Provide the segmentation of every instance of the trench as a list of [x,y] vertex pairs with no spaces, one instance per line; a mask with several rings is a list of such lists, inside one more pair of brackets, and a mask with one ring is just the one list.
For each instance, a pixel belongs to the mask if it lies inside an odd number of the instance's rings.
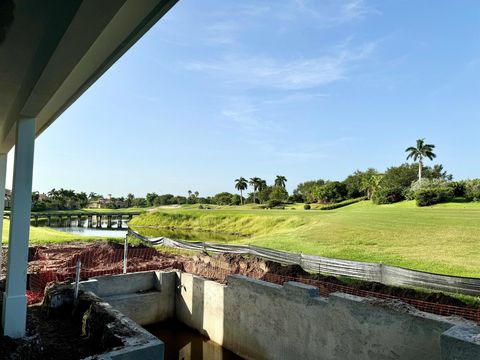
[[226,349],[202,335],[197,331],[188,327],[184,324],[176,320],[168,320],[170,321],[161,322],[153,325],[145,326],[145,329],[162,341],[165,345],[164,360],[176,360],[180,359],[189,360],[201,360],[205,359],[226,360],[238,360],[243,358]]

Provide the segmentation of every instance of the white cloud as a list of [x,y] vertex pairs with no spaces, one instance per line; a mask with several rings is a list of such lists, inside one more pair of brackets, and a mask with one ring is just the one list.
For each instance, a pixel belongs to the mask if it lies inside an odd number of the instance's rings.
[[185,68],[192,71],[206,72],[213,76],[222,76],[226,82],[236,85],[242,84],[248,87],[272,88],[286,90],[294,90],[309,89],[346,79],[350,67],[370,56],[375,48],[375,43],[368,43],[355,50],[342,47],[334,54],[305,59],[285,60],[275,59],[271,57],[259,55],[246,56],[242,55],[228,55],[219,60],[209,61],[199,61],[188,63]]
[[343,145],[353,139],[345,136],[340,138],[326,141],[321,141],[314,143],[301,144],[295,143],[291,144],[283,142],[279,144],[267,138],[261,139],[255,139],[251,140],[251,145],[259,150],[259,154],[268,155],[269,160],[281,163],[288,162],[294,163],[303,162],[328,158],[335,147]]
[[235,22],[230,20],[229,21],[223,20],[207,25],[204,29],[205,33],[204,37],[204,41],[207,45],[214,46],[231,45],[237,43],[236,35],[240,29],[239,25]]
[[321,98],[326,98],[330,96],[330,94],[326,93],[296,92],[286,94],[285,96],[272,97],[268,99],[263,100],[261,104],[270,105],[277,105],[286,103],[290,103],[294,102],[295,103],[309,101]]
[[371,6],[369,6],[365,0],[325,0],[320,2],[309,0],[296,0],[296,4],[303,14],[307,14],[317,20],[316,25],[322,27],[330,27],[343,25],[350,22],[362,19],[369,14],[379,14],[379,11]]
[[258,114],[259,110],[247,97],[232,97],[226,101],[226,104],[221,111],[221,116],[232,123],[244,134],[249,138],[256,137],[263,137],[267,134],[270,134],[274,132],[281,132],[282,130],[280,126],[270,121],[265,120]]

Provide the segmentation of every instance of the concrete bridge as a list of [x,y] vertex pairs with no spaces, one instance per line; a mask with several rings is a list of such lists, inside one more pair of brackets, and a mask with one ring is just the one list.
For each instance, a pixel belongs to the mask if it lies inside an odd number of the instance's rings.
[[[72,220],[78,220],[77,226],[81,226],[82,219],[87,219],[87,226],[90,228],[96,227],[97,228],[101,228],[102,220],[107,219],[107,229],[113,229],[113,220],[117,220],[116,228],[122,228],[122,219],[131,220],[133,217],[141,214],[141,212],[33,212],[30,217],[34,220],[34,226],[38,226],[39,222],[39,219],[47,219],[47,226],[51,226],[52,222],[52,219],[58,219],[61,224],[64,220],[68,220],[67,226],[71,226]],[[6,217],[10,218],[10,213],[5,213]]]

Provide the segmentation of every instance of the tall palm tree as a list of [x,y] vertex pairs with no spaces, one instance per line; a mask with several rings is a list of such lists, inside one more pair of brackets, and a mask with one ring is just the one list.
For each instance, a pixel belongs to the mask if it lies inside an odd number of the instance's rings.
[[277,175],[275,180],[274,185],[277,186],[284,188],[285,188],[287,180],[285,176]]
[[261,189],[260,188],[262,179],[261,179],[258,177],[252,177],[251,179],[250,177],[249,183],[253,188],[253,202],[256,203],[256,192]]
[[407,160],[411,158],[416,162],[418,162],[419,168],[418,177],[420,181],[422,177],[423,161],[424,157],[432,160],[437,157],[433,150],[436,146],[432,144],[425,144],[425,139],[423,138],[417,140],[416,147],[410,147],[405,150],[408,153]]
[[259,179],[259,184],[258,191],[261,191],[268,187],[266,180],[262,179]]
[[243,205],[243,190],[245,190],[248,188],[248,184],[246,179],[243,177],[241,177],[235,180],[235,188],[240,191],[241,201],[241,205]]

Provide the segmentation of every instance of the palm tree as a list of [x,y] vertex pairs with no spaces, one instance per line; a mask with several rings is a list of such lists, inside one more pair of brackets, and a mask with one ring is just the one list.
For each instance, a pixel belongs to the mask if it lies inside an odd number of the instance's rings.
[[366,192],[367,198],[370,200],[375,192],[377,190],[381,187],[381,183],[383,179],[384,175],[382,174],[374,174],[364,179],[363,180],[361,186],[362,186],[362,190]]
[[258,191],[261,191],[268,187],[266,180],[262,179],[259,179],[259,184]]
[[243,190],[245,190],[248,188],[248,184],[246,179],[243,177],[241,177],[235,180],[235,188],[240,191],[241,201],[241,205],[243,205]]
[[423,138],[417,140],[416,147],[410,147],[405,150],[408,153],[407,160],[411,158],[415,161],[418,161],[419,169],[418,177],[420,181],[422,177],[423,159],[426,158],[432,160],[437,156],[433,151],[436,145],[430,144],[425,144],[425,139]]
[[250,177],[249,183],[253,188],[253,202],[256,203],[256,192],[261,189],[260,188],[262,179],[261,179],[258,177],[252,177],[251,179]]
[[277,186],[284,188],[285,188],[287,180],[285,176],[283,176],[277,175],[275,180],[274,185]]

